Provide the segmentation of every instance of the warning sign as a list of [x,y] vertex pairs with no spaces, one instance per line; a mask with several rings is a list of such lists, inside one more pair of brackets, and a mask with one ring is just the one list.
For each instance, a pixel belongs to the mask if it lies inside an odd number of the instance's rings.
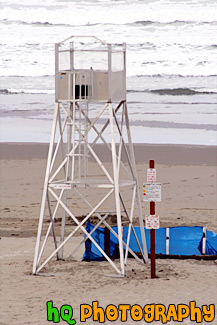
[[143,184],[143,199],[144,201],[153,202],[161,202],[161,184],[159,183],[147,183]]
[[159,216],[157,215],[146,215],[145,217],[145,221],[146,229],[159,229]]
[[154,168],[150,168],[148,169],[147,170],[147,183],[151,183],[156,182],[156,169]]

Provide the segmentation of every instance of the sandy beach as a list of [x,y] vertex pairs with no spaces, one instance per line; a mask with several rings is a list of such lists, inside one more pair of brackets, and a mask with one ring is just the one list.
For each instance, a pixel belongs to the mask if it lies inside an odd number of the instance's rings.
[[[217,304],[216,292],[217,288],[217,266],[216,261],[182,260],[157,260],[157,279],[151,280],[150,275],[150,265],[141,265],[133,259],[128,260],[126,275],[124,279],[107,277],[106,274],[111,273],[111,268],[107,262],[81,262],[83,249],[77,252],[76,258],[69,262],[52,260],[46,267],[46,272],[52,276],[35,276],[31,275],[45,171],[48,144],[28,144],[1,143],[0,147],[1,157],[0,163],[1,183],[0,207],[1,211],[1,260],[1,299],[0,324],[48,324],[46,308],[46,302],[52,300],[54,305],[58,308],[65,304],[72,305],[74,313],[73,317],[80,325],[80,304],[92,304],[92,301],[99,301],[99,306],[105,307],[110,304],[118,305],[123,304],[137,304],[143,307],[147,304],[163,304],[166,308],[171,304],[184,304],[189,305],[189,301],[195,301],[197,306]],[[136,165],[139,184],[142,194],[142,185],[146,180],[146,175],[149,159],[155,159],[156,163],[158,181],[162,183],[163,191],[163,201],[156,206],[156,212],[160,215],[160,227],[187,226],[204,226],[217,233],[217,170],[216,166],[217,156],[217,151],[215,146],[147,145],[135,145]],[[82,206],[77,206],[76,211],[77,215],[83,215],[85,211]],[[143,216],[147,213],[149,207],[147,203],[142,202]],[[79,233],[72,244],[80,240],[83,233]],[[128,317],[127,325],[131,325],[137,323]],[[89,324],[98,323],[89,318],[85,323]],[[187,324],[195,323],[186,318],[182,323]],[[152,324],[158,324],[162,321],[153,321]],[[64,320],[60,320],[60,324],[67,324]],[[94,162],[91,162],[91,168],[94,168]],[[169,324],[177,323],[170,320]],[[104,150],[99,145],[98,150]],[[143,319],[138,324],[145,323]],[[211,324],[217,324],[215,319]],[[106,324],[112,323],[107,320]],[[114,323],[120,324],[118,320]]]
[[[217,18],[216,1],[144,0],[38,0],[18,0],[14,1],[1,1],[0,36],[1,55],[0,68],[0,325],[97,324],[137,325],[142,324],[217,324],[217,255],[208,256],[214,251],[217,229],[217,113],[216,32]],[[151,262],[143,263],[141,251],[137,252],[138,242],[132,247],[133,236],[127,241],[135,251],[128,255],[127,265],[117,256],[125,257],[126,235],[132,220],[135,226],[147,227],[146,216],[159,215],[161,229],[156,231],[156,278],[151,279]],[[102,219],[108,222],[101,225],[106,229],[93,233],[101,248],[109,251],[110,261],[82,261],[86,245],[78,246],[89,236],[87,228],[100,223]],[[150,213],[150,203],[143,200],[149,160],[155,160],[157,179],[162,188],[162,201],[156,203],[155,212]],[[107,231],[112,226],[118,228],[119,241],[113,242],[114,233]],[[54,145],[46,172],[49,141]],[[150,246],[150,232],[145,228],[148,250]],[[134,142],[135,164],[132,149],[128,144]],[[107,246],[105,238],[110,237],[112,244]],[[61,258],[61,244],[66,241]],[[138,184],[134,174],[136,168]],[[138,231],[139,240],[143,233]]]

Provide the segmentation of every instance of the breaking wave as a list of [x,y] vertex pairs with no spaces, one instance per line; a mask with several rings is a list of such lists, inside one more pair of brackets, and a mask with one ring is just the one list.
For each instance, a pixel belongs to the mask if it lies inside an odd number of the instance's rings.
[[202,94],[200,95],[206,94],[204,95],[210,94],[214,94],[217,92],[209,91],[202,91],[194,90],[190,88],[178,88],[170,89],[166,88],[164,89],[157,89],[151,90],[148,92],[155,93],[161,95],[171,95],[175,96],[182,95],[191,95]]
[[44,90],[36,89],[38,90],[28,89],[30,90],[26,89],[24,90],[18,89],[0,89],[0,94],[6,94],[4,95],[13,94],[54,94],[54,90]]
[[[138,89],[140,90],[134,89],[127,89],[127,93],[140,93],[142,92],[147,93],[151,93],[161,95],[170,95],[174,96],[189,95],[200,95],[217,94],[217,91],[213,90],[206,89],[202,90],[196,90],[189,88],[162,88],[158,89]],[[0,89],[0,94],[6,95],[11,94],[54,94],[54,89],[8,89],[4,88],[6,89]]]
[[162,95],[170,95],[174,96],[189,95],[195,95],[197,94],[202,95],[213,94],[217,94],[217,91],[201,90],[202,91],[196,90],[194,90],[190,88],[167,88],[163,89],[155,89],[151,90],[147,89],[141,90],[137,90],[131,89],[126,92],[131,93],[139,93],[143,92],[148,93],[152,93]]
[[208,24],[213,25],[217,25],[217,21],[209,21],[211,22],[205,21],[199,21],[199,22],[191,20],[181,20],[167,21],[163,22],[157,21],[145,20],[143,21],[136,21],[132,23],[130,23],[128,24],[135,25],[141,25],[145,26],[154,24],[159,25],[188,25],[197,23],[201,25]]

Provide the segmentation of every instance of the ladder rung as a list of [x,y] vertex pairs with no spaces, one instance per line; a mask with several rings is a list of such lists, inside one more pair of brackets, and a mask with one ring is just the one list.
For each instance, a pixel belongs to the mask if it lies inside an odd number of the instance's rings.
[[67,154],[66,156],[72,157],[74,156],[78,156],[91,157],[89,155],[83,154]]

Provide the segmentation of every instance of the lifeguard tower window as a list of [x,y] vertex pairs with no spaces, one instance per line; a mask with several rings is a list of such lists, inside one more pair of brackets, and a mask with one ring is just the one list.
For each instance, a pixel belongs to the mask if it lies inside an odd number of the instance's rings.
[[91,86],[87,85],[75,85],[75,99],[80,99],[80,98],[84,99],[85,98],[91,94]]

